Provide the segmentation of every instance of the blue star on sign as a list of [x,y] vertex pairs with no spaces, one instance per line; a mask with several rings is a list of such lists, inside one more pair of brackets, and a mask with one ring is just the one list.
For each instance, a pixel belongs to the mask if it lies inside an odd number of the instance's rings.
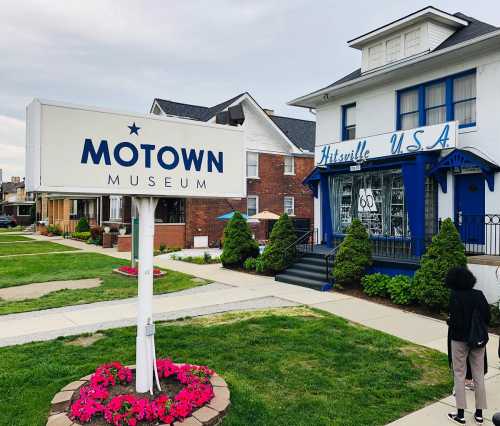
[[141,129],[141,127],[136,126],[136,125],[135,121],[132,126],[128,126],[128,127],[130,130],[130,135],[133,134],[139,135],[138,134],[139,129]]

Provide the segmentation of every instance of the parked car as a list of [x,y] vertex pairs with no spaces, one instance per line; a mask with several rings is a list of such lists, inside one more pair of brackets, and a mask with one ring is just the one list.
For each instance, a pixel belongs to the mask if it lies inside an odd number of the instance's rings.
[[3,215],[4,216],[0,216],[0,228],[4,228],[15,227],[17,226],[17,223],[15,219],[11,216]]

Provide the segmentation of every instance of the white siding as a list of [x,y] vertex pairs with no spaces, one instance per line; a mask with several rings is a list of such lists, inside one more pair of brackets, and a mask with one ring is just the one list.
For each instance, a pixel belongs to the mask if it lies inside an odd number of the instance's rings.
[[445,40],[454,33],[455,30],[451,28],[441,24],[432,21],[428,23],[428,35],[429,49],[432,51],[438,46]]
[[267,120],[258,113],[253,106],[244,101],[243,106],[245,117],[245,121],[243,125],[245,132],[246,149],[248,150],[273,153],[289,154],[293,152],[291,145],[287,143],[285,139],[281,137],[278,130],[273,128],[272,124],[267,122]]

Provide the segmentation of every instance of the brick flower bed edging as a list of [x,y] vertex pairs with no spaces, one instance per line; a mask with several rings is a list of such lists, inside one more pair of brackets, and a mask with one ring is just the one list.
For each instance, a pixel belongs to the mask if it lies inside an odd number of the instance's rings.
[[[185,418],[183,421],[177,421],[172,424],[175,426],[213,426],[218,424],[226,414],[230,406],[230,392],[227,384],[223,378],[214,373],[210,380],[213,387],[214,396],[209,403],[193,412],[190,417]],[[78,426],[82,424],[72,421],[68,416],[69,407],[74,395],[78,395],[79,389],[90,381],[91,373],[76,381],[70,383],[62,388],[59,392],[55,394],[51,402],[51,407],[50,412],[46,426]],[[136,366],[127,366],[134,371]],[[159,424],[159,426],[169,426],[165,424]],[[180,367],[185,364],[175,364]]]
[[[137,278],[137,275],[129,274],[123,271],[121,271],[117,268],[115,269],[113,269],[112,272],[115,273],[131,278]],[[160,273],[156,275],[154,274],[153,273],[153,278],[155,279],[163,277],[167,274],[166,273],[165,271],[160,271]]]

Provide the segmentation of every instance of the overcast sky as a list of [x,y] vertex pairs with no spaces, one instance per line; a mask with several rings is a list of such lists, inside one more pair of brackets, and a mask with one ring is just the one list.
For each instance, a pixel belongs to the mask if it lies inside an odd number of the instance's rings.
[[[286,106],[288,101],[332,82],[360,66],[360,52],[346,46],[347,40],[430,4],[429,0],[406,2],[398,0],[362,1],[252,0],[172,0],[144,1],[106,0],[54,1],[0,0],[2,21],[0,28],[0,165],[4,172],[4,179],[12,175],[24,175],[24,134],[25,106],[35,97],[142,113],[147,113],[155,97],[196,104],[211,106],[248,90],[263,107],[274,109],[279,114],[312,119],[309,111]],[[496,0],[435,0],[434,6],[452,13],[459,11],[500,27],[500,3]]]

